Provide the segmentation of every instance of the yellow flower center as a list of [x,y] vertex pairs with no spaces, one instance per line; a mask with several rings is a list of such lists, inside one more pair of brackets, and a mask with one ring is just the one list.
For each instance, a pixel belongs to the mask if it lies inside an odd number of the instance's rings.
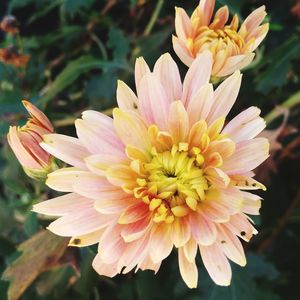
[[204,200],[205,194],[209,186],[201,167],[204,161],[204,157],[200,154],[200,149],[195,147],[189,152],[187,143],[182,143],[173,146],[171,150],[158,153],[154,147],[152,150],[152,160],[144,164],[144,177],[137,179],[138,186],[134,190],[135,197],[140,199],[149,205],[149,209],[154,213],[153,221],[158,222],[165,221],[167,224],[173,222],[175,217],[182,217],[187,215],[191,209],[196,210],[198,201]]

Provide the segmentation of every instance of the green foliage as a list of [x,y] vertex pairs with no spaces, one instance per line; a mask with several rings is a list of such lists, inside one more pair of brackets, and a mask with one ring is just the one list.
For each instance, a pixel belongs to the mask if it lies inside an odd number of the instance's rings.
[[[299,298],[300,259],[300,213],[298,196],[299,190],[299,134],[295,129],[299,128],[299,112],[300,50],[299,19],[290,13],[295,1],[249,0],[216,0],[218,6],[227,5],[231,11],[244,18],[255,8],[264,4],[269,12],[270,32],[258,50],[253,63],[245,72],[238,102],[234,106],[233,115],[252,105],[260,107],[274,129],[278,126],[275,107],[281,106],[288,110],[289,118],[278,141],[284,146],[258,172],[268,187],[260,216],[255,218],[259,233],[248,246],[246,251],[248,263],[244,269],[233,264],[233,279],[230,287],[219,287],[212,282],[200,261],[198,262],[199,276],[199,288],[191,290],[186,287],[179,274],[176,253],[164,261],[158,274],[148,271],[118,276],[112,279],[98,276],[91,266],[97,247],[65,250],[66,241],[41,230],[49,224],[50,220],[31,212],[32,204],[55,196],[46,186],[28,179],[7,145],[6,135],[10,125],[23,125],[26,121],[26,113],[20,101],[25,98],[40,106],[53,122],[58,132],[74,135],[74,120],[85,108],[109,111],[116,103],[116,79],[124,80],[134,89],[134,63],[136,57],[143,56],[151,66],[161,54],[168,51],[179,62],[172,49],[171,36],[174,32],[174,6],[182,6],[190,13],[199,1],[149,1],[132,0],[128,1],[62,0],[11,0],[1,6],[3,13],[15,15],[20,25],[20,36],[0,35],[0,48],[13,44],[19,51],[31,57],[27,68],[17,68],[0,62],[0,300],[13,300],[22,295],[21,300],[65,300],[132,299],[155,300],[165,299],[206,300],[293,300]],[[154,23],[149,25],[158,2],[163,4]],[[179,63],[181,73],[185,74],[187,67]]]

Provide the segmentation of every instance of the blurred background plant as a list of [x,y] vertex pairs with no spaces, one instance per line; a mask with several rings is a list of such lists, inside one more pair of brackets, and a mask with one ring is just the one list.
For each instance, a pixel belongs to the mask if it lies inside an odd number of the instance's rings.
[[247,248],[248,265],[244,268],[234,266],[232,284],[229,288],[216,287],[200,265],[199,289],[190,290],[185,286],[180,277],[175,257],[169,257],[163,265],[158,275],[154,276],[151,272],[140,272],[110,279],[98,276],[91,268],[91,261],[95,251],[94,247],[78,249],[66,247],[68,240],[57,237],[44,230],[50,220],[30,212],[32,204],[54,196],[43,184],[27,178],[7,144],[6,137],[9,125],[25,125],[26,115],[20,100],[27,99],[42,108],[60,133],[74,134],[73,120],[84,110],[90,108],[105,111],[108,115],[116,104],[115,93],[117,79],[121,79],[134,86],[133,70],[135,58],[141,55],[151,64],[164,52],[169,51],[185,72],[186,68],[176,57],[172,49],[171,35],[174,31],[174,6],[182,6],[191,13],[198,1],[159,1],[135,0],[125,1],[107,0],[11,0],[1,5],[0,14],[3,18],[0,27],[0,236],[0,296],[0,300],[69,299],[198,299],[293,300],[299,298],[300,259],[300,191],[299,187],[300,151],[300,137],[298,132],[300,116],[300,1],[218,0],[217,5],[228,5],[232,13],[236,13],[242,18],[255,8],[263,4],[267,7],[270,30],[267,38],[257,52],[255,60],[245,71],[240,95],[233,114],[250,105],[259,106],[266,117],[268,128],[263,134],[271,139],[271,157],[258,171],[258,175],[268,185],[268,191],[262,195],[264,199],[261,215],[255,218],[259,232]]

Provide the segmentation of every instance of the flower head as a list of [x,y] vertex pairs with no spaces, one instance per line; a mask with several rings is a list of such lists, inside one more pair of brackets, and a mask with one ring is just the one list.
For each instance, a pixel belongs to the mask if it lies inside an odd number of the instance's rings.
[[169,54],[162,55],[156,63],[152,73],[143,58],[137,58],[135,72],[137,95],[123,82],[119,82],[117,92],[118,107],[113,112],[113,119],[94,111],[85,111],[75,124],[78,138],[55,134],[46,135],[41,147],[72,166],[50,173],[46,183],[51,188],[68,194],[35,205],[33,211],[61,217],[50,224],[49,229],[59,235],[72,237],[70,245],[83,246],[99,243],[98,253],[92,264],[99,274],[112,277],[118,273],[127,273],[134,268],[158,271],[161,263],[171,252],[175,245],[178,250],[179,269],[188,287],[196,287],[198,275],[195,259],[198,250],[211,277],[218,285],[229,285],[231,278],[229,259],[243,266],[247,262],[238,236],[248,242],[256,231],[246,214],[259,214],[260,198],[247,190],[264,189],[263,185],[253,179],[253,170],[268,157],[268,140],[254,137],[266,127],[263,119],[259,117],[259,109],[252,107],[241,113],[224,126],[225,119],[237,97],[241,81],[241,74],[237,71],[214,90],[210,81],[212,66],[212,55],[206,51],[194,60],[182,84],[177,66]]
[[14,35],[20,32],[19,31],[19,30],[16,18],[15,17],[11,15],[8,15],[4,17],[0,23],[0,29],[7,33],[12,34],[10,35]]
[[38,180],[45,179],[47,174],[51,171],[52,162],[51,155],[40,147],[40,143],[44,134],[48,134],[53,132],[53,128],[49,120],[42,112],[29,102],[24,100],[23,103],[25,107],[31,116],[27,122],[23,127],[11,126],[7,138],[9,144],[28,176]]
[[212,75],[218,77],[223,77],[231,74],[235,71],[246,67],[253,59],[255,54],[253,52],[259,45],[265,37],[268,31],[269,25],[268,23],[260,25],[266,15],[264,6],[260,7],[251,13],[239,27],[239,20],[237,15],[234,16],[230,23],[227,23],[229,15],[228,6],[222,7],[217,11],[213,20],[211,21],[215,4],[215,0],[201,0],[198,6],[195,10],[190,19],[183,8],[176,8],[175,28],[177,37],[173,35],[173,44],[174,50],[183,63],[189,67],[199,53],[208,50],[213,54],[213,64]]
[[19,54],[17,50],[12,46],[11,46],[4,48],[0,48],[0,61],[6,64],[12,65],[16,67],[26,67],[30,59],[31,58],[27,55],[23,54]]

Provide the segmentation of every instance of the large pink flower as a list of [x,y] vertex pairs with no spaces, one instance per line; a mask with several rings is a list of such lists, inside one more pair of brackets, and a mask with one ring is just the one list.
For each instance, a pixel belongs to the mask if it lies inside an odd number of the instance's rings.
[[72,166],[55,171],[48,176],[47,185],[53,189],[67,194],[35,205],[33,211],[61,217],[49,225],[50,230],[59,235],[72,237],[70,245],[83,246],[99,243],[98,253],[92,265],[99,274],[111,277],[119,273],[126,273],[134,269],[150,269],[157,272],[161,263],[171,252],[173,248],[177,248],[180,272],[187,285],[192,288],[197,286],[198,274],[195,259],[198,248],[204,264],[212,279],[219,285],[230,285],[231,275],[229,259],[242,266],[247,263],[239,237],[247,242],[256,232],[247,214],[259,214],[260,198],[248,191],[265,187],[253,179],[253,170],[268,157],[269,144],[265,138],[254,138],[266,127],[258,108],[250,107],[224,126],[225,119],[237,97],[241,81],[241,73],[237,71],[214,90],[210,81],[213,59],[208,51],[195,58],[182,84],[177,66],[169,54],[162,55],[156,63],[152,73],[142,57],[137,59],[135,73],[137,95],[123,82],[119,82],[117,92],[118,107],[113,111],[113,119],[96,111],[85,111],[75,124],[78,138],[55,134],[45,135],[42,147],[48,152]]
[[208,50],[213,54],[214,60],[212,72],[212,76],[221,77],[226,76],[247,66],[253,59],[255,54],[253,52],[264,39],[268,31],[269,27],[268,23],[261,25],[261,23],[266,16],[265,7],[261,6],[250,14],[245,20],[239,29],[239,20],[236,14],[230,23],[226,24],[230,15],[227,6],[221,7],[216,13],[212,21],[212,17],[215,4],[215,0],[201,0],[190,19],[183,8],[176,8],[175,28],[177,36],[173,36],[173,44],[174,50],[183,63],[189,66],[199,53]]

